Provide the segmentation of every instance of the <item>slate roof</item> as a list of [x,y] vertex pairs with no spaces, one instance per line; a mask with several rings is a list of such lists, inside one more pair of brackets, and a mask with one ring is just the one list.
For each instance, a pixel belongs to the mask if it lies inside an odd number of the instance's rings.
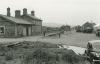
[[30,15],[32,14],[27,14],[27,16],[33,19],[37,20],[42,21],[41,19],[35,16]]
[[2,17],[6,19],[16,23],[19,24],[32,24],[32,23],[20,18],[10,17],[9,17],[5,15],[1,15],[0,13],[0,17]]

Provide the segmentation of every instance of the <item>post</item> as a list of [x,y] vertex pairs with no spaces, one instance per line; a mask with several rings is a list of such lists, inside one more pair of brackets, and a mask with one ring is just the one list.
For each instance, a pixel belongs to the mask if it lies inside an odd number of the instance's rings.
[[61,33],[58,33],[60,39],[61,36]]

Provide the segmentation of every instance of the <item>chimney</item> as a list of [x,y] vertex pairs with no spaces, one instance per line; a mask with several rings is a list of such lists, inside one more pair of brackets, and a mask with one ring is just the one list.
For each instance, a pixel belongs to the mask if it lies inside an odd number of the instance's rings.
[[35,11],[31,11],[31,15],[34,16],[35,16]]
[[23,10],[23,15],[27,15],[27,9],[25,7]]
[[8,6],[7,11],[7,16],[10,16],[8,17],[12,16],[10,14],[10,8]]
[[20,18],[21,14],[21,11],[20,10],[16,10],[15,12],[15,16],[16,18]]

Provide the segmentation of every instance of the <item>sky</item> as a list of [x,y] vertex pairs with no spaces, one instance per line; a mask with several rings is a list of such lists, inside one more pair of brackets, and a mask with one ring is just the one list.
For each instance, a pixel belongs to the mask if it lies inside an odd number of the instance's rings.
[[37,17],[41,18],[43,21],[43,23],[44,25],[49,24],[56,26],[59,25],[64,25],[62,24],[67,25],[65,24],[74,25],[81,25],[86,22],[88,21],[93,22],[97,23],[96,24],[100,23],[100,0],[1,0],[0,3],[0,14],[2,14],[6,15],[6,8],[9,7],[11,8],[11,15],[14,16],[15,12],[15,10],[21,10],[21,14],[23,9],[23,8],[27,8],[28,10],[29,15],[32,9],[33,10],[34,10]]

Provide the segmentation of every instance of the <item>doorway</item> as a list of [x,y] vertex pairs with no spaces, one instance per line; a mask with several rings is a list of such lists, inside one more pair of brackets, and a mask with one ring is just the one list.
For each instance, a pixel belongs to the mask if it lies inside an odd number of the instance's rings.
[[29,30],[27,26],[26,29],[26,36],[29,36]]

